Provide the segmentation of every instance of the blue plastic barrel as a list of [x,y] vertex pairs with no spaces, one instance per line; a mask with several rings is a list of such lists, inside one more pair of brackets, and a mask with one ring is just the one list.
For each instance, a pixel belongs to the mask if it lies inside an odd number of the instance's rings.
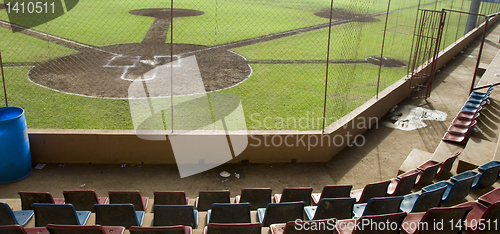
[[32,164],[26,121],[24,114],[24,110],[18,107],[2,107],[0,110],[0,183],[6,183],[18,181],[23,179],[30,175],[32,170],[31,164]]

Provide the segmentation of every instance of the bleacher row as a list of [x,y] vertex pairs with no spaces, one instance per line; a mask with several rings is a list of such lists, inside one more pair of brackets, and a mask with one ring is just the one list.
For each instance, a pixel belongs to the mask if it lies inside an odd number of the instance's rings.
[[[153,207],[148,206],[149,198],[142,197],[139,191],[108,191],[108,197],[100,197],[92,190],[63,191],[64,198],[53,198],[49,192],[19,192],[21,205],[21,210],[12,211],[8,203],[0,203],[0,233],[49,233],[54,234],[77,233],[225,233],[341,233],[361,233],[370,229],[369,233],[378,233],[370,227],[356,230],[356,223],[394,223],[398,230],[378,230],[382,233],[399,233],[400,228],[406,233],[420,233],[418,223],[429,223],[430,228],[435,227],[436,220],[444,220],[444,226],[459,233],[458,225],[470,232],[488,228],[500,232],[496,226],[500,217],[500,187],[483,195],[475,201],[463,201],[470,191],[492,186],[498,179],[500,171],[500,161],[492,161],[473,170],[449,177],[451,169],[460,152],[441,162],[430,160],[416,168],[391,180],[368,184],[362,189],[352,191],[352,185],[340,185],[324,186],[322,193],[313,193],[313,188],[284,188],[282,193],[272,195],[271,188],[254,188],[242,189],[241,194],[231,200],[230,191],[200,191],[198,197],[193,200],[186,197],[184,192],[159,191],[154,193]],[[432,183],[436,176],[449,178]],[[309,230],[311,226],[323,227],[322,230]],[[445,206],[456,202],[463,202],[451,207]],[[420,187],[420,191],[411,193]]]

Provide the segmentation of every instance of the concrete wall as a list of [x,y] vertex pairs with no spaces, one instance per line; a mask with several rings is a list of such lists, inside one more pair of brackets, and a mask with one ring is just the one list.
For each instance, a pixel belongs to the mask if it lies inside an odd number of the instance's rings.
[[[369,124],[375,124],[374,120],[382,117],[395,105],[399,103],[410,94],[408,78],[405,76],[381,92],[378,97],[374,97],[347,115],[327,127],[324,134],[319,131],[249,131],[248,146],[238,157],[230,161],[234,163],[247,160],[251,163],[300,162],[327,162],[348,145],[355,136],[362,134],[370,128]],[[163,141],[149,141],[138,138],[132,130],[72,130],[50,129],[29,129],[29,134],[33,161],[51,163],[89,163],[172,164],[176,163],[175,159],[169,140]],[[448,62],[466,46],[483,32],[483,27],[474,30],[440,53],[438,61],[438,69]],[[204,138],[217,137],[218,133],[206,132],[201,132],[199,137]],[[497,20],[498,16],[491,19],[490,24]],[[195,142],[192,147],[197,147]],[[421,67],[421,71],[427,67]]]

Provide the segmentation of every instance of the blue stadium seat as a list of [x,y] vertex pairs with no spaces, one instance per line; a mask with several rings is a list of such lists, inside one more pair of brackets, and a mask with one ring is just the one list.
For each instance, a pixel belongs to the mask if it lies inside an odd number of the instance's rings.
[[77,211],[72,204],[60,204],[38,203],[33,203],[32,205],[35,215],[35,227],[44,227],[49,224],[74,225],[85,225],[91,213],[90,211]]
[[32,210],[12,211],[12,210],[8,204],[1,202],[0,203],[0,225],[17,225],[26,226],[26,225],[32,218],[34,214],[34,211]]
[[207,211],[207,223],[251,223],[250,203],[240,203],[236,204],[224,203],[213,203],[211,209]]
[[269,227],[269,225],[279,223],[285,223],[289,221],[294,221],[298,219],[303,219],[304,207],[304,201],[294,202],[272,203],[269,203],[266,208],[259,208],[257,211],[259,222],[265,227]]
[[393,197],[371,198],[368,203],[358,204],[355,205],[353,210],[354,218],[357,218],[365,216],[380,215],[386,214],[397,213],[401,212],[400,207],[403,200],[403,196],[397,196]]
[[464,199],[468,195],[472,188],[472,184],[475,179],[479,174],[473,171],[466,171],[450,178],[450,181],[440,181],[434,184],[422,188],[422,191],[430,191],[444,187],[446,188],[445,192],[443,193],[442,200],[443,203],[455,202]]
[[353,210],[356,199],[354,198],[322,198],[317,206],[307,206],[304,208],[306,215],[309,220],[319,220],[336,218],[337,219],[349,219],[353,217]]
[[193,228],[198,228],[198,210],[195,210],[193,205],[155,205],[153,208],[154,215],[153,220],[153,226],[174,226],[178,225],[185,226],[189,226]]
[[420,193],[416,193],[405,195],[400,207],[401,210],[408,213],[419,212],[424,212],[431,208],[437,207],[441,206],[442,196],[447,187],[442,187],[434,190],[426,191]]

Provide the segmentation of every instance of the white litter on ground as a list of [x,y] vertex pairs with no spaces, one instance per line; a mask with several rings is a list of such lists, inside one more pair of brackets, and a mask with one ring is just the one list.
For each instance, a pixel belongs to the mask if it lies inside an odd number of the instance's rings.
[[405,105],[398,108],[393,112],[390,121],[382,121],[382,124],[388,127],[402,130],[409,131],[421,128],[427,127],[424,121],[445,121],[448,115],[444,112],[436,110],[432,110],[412,105]]

